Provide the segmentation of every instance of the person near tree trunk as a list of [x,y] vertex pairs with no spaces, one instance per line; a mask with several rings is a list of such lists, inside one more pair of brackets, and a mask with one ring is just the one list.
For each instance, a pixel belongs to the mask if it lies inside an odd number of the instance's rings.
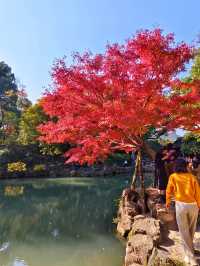
[[146,143],[144,145],[144,149],[151,158],[155,163],[155,170],[154,183],[154,187],[158,189],[161,196],[161,202],[165,204],[165,197],[169,176],[173,173],[174,163],[175,159],[179,156],[179,150],[174,148],[172,143],[171,145],[171,143],[163,147],[162,147],[160,151],[156,152]]
[[180,158],[175,161],[174,173],[170,175],[169,180],[167,187],[166,194],[166,208],[169,209],[172,198],[175,198],[176,214],[176,218],[179,230],[183,244],[185,255],[185,262],[191,265],[198,265],[195,258],[194,253],[193,241],[196,228],[197,221],[200,205],[200,188],[196,177],[187,171],[187,163],[184,159]]

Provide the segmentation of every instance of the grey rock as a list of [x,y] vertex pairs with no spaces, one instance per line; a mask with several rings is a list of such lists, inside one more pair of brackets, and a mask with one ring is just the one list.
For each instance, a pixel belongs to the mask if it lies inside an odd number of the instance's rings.
[[127,242],[125,261],[125,266],[135,265],[132,263],[136,263],[140,265],[147,265],[148,260],[151,255],[152,251],[154,247],[153,239],[150,236],[146,235],[137,234],[130,237],[128,243]]
[[149,259],[147,266],[179,266],[177,265],[182,266],[180,265],[184,266],[184,263],[180,261],[174,261],[171,257],[170,259],[169,253],[160,250],[156,248],[154,248],[150,258]]
[[133,223],[131,231],[129,234],[129,235],[142,234],[150,236],[154,242],[155,245],[157,245],[160,243],[161,239],[161,232],[160,221],[150,217],[138,216],[137,215],[134,219],[134,223]]

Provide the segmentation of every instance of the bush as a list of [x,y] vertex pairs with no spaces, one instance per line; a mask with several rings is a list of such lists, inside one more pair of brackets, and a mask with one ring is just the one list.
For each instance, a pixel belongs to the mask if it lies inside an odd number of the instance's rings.
[[41,171],[45,171],[46,170],[46,166],[43,164],[36,164],[35,166],[34,164],[33,170],[37,172]]
[[8,172],[25,172],[27,170],[26,165],[26,164],[20,161],[17,162],[9,163],[8,162],[7,168]]

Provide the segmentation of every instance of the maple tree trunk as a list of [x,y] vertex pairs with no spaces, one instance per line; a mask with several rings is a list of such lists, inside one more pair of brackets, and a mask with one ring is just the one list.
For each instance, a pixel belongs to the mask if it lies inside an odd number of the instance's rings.
[[142,202],[143,208],[143,210],[144,214],[146,210],[145,199],[145,192],[144,177],[142,163],[142,153],[140,149],[137,153],[136,161],[135,166],[134,173],[132,178],[131,189],[135,190],[135,185],[137,177],[139,177],[140,183],[140,194]]
[[133,189],[135,189],[135,185],[138,174],[139,162],[139,155],[138,152],[136,157],[134,171],[132,178],[131,187],[131,189],[135,190]]
[[145,191],[144,176],[142,164],[142,154],[141,149],[139,152],[138,150],[139,158],[138,173],[138,174],[140,181],[140,188],[141,186],[140,194],[142,202],[143,212],[144,214],[146,211],[145,196]]

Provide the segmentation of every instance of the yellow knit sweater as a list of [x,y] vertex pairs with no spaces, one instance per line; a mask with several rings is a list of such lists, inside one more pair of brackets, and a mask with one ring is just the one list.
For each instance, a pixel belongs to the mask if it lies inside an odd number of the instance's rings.
[[166,192],[166,205],[169,206],[172,197],[174,197],[176,201],[184,202],[187,203],[191,203],[196,202],[199,208],[200,208],[200,188],[197,180],[195,176],[190,173],[172,173],[174,174],[170,175],[168,184]]

